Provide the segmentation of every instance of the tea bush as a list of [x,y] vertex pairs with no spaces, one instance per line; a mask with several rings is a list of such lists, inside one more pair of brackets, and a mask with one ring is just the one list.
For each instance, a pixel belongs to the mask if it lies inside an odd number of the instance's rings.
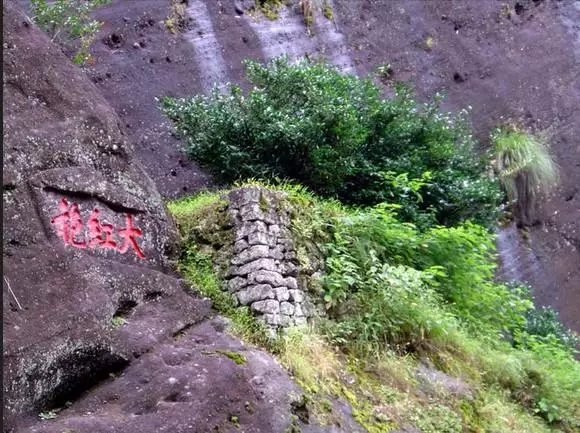
[[216,89],[208,96],[201,95],[182,99],[163,98],[160,102],[163,111],[175,124],[177,131],[186,141],[190,156],[211,170],[219,181],[228,182],[252,177],[266,179],[280,178],[296,180],[321,196],[336,198],[347,204],[367,205],[388,202],[400,205],[399,214],[402,219],[426,226],[436,223],[450,225],[467,219],[489,226],[494,222],[501,195],[497,182],[484,174],[486,165],[475,150],[475,142],[466,124],[463,112],[457,115],[443,112],[439,106],[439,98],[429,104],[417,104],[409,87],[396,86],[396,97],[381,100],[380,89],[370,80],[342,74],[333,67],[304,60],[293,65],[285,58],[277,58],[265,66],[251,61],[247,62],[247,77],[254,87],[246,96],[238,86],[230,86],[229,93],[223,94]]

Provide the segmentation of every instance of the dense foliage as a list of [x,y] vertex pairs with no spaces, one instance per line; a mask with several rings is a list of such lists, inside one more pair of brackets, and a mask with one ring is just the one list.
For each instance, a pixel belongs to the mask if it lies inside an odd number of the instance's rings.
[[552,309],[536,309],[525,286],[494,282],[495,252],[492,235],[480,226],[468,223],[452,228],[437,227],[420,232],[412,225],[399,222],[387,207],[381,205],[373,209],[346,212],[342,215],[331,218],[332,236],[323,248],[326,256],[325,299],[333,321],[326,327],[334,342],[345,347],[376,353],[386,347],[401,353],[409,352],[439,358],[440,368],[449,369],[448,355],[462,353],[484,378],[485,384],[507,390],[510,396],[547,420],[569,431],[580,428],[580,364],[573,359],[578,341],[575,335],[563,327]]
[[[336,286],[336,277],[341,281],[343,290],[332,295],[342,297],[341,301],[351,298],[352,292],[357,293],[359,287],[366,292],[377,292],[379,287],[386,287],[384,282],[377,286],[370,277],[380,268],[382,274],[392,274],[399,267],[397,273],[402,276],[400,266],[407,268],[403,274],[410,278],[410,274],[419,272],[419,276],[401,284],[408,290],[415,290],[424,300],[431,296],[439,304],[444,304],[474,332],[499,336],[502,332],[521,327],[525,321],[523,315],[533,304],[518,287],[510,287],[493,281],[495,262],[493,238],[486,230],[479,226],[468,223],[457,227],[448,228],[438,227],[421,232],[411,225],[399,222],[387,207],[380,205],[373,209],[357,212],[334,219],[334,232],[332,240],[324,247],[329,259],[329,290]],[[349,276],[349,270],[354,268],[359,279]],[[344,284],[349,281],[356,281],[356,285]],[[432,300],[427,307],[432,310]],[[414,312],[413,317],[421,316]],[[421,305],[417,301],[412,305]]]
[[402,219],[425,227],[436,223],[450,225],[469,219],[487,226],[494,221],[501,196],[496,182],[484,174],[486,166],[474,150],[475,144],[462,115],[447,114],[439,108],[438,101],[418,105],[408,87],[398,85],[393,99],[381,99],[380,90],[371,80],[341,74],[331,66],[305,61],[292,65],[284,58],[277,58],[266,66],[253,62],[247,62],[247,77],[254,87],[246,96],[237,86],[231,86],[229,94],[221,94],[216,88],[211,95],[180,99],[165,98],[161,101],[162,109],[175,123],[178,132],[186,139],[189,155],[209,168],[220,181],[228,182],[248,178],[281,178],[294,179],[322,196],[337,198],[346,203],[366,205],[388,202],[400,205],[399,214]]
[[[436,101],[418,105],[407,87],[398,85],[394,98],[384,100],[371,80],[343,74],[328,66],[304,61],[292,66],[282,57],[265,66],[252,62],[247,63],[248,78],[254,87],[247,95],[233,85],[227,95],[215,90],[211,95],[182,99],[164,98],[160,104],[187,142],[189,154],[210,169],[224,183],[255,177],[273,181],[287,193],[286,205],[291,211],[293,233],[299,260],[310,261],[309,254],[325,260],[324,275],[314,296],[326,307],[327,318],[316,321],[315,336],[289,333],[276,343],[282,357],[323,414],[329,406],[321,396],[342,396],[352,405],[355,418],[370,432],[382,432],[409,423],[426,432],[574,432],[580,430],[580,365],[575,359],[578,337],[563,327],[553,309],[535,308],[528,286],[495,282],[496,252],[491,231],[502,196],[498,184],[475,150],[475,144],[463,116],[444,113]],[[207,194],[170,205],[183,234],[200,233],[213,238],[200,243],[213,250],[210,260],[190,238],[180,263],[184,274],[216,301],[218,307],[255,334],[259,332],[238,318],[220,284],[210,268],[221,263],[211,222],[225,215],[216,211],[220,194]],[[530,144],[527,135],[500,129],[494,136],[497,172],[510,199],[524,190],[528,197],[553,180],[553,165],[537,141]],[[424,398],[410,396],[409,390],[415,388],[418,359],[468,383],[474,399],[449,396],[426,403]],[[338,353],[347,358],[346,367],[358,380],[345,382]],[[295,179],[300,185],[281,184],[279,179]],[[381,418],[385,404],[389,409],[387,418]]]

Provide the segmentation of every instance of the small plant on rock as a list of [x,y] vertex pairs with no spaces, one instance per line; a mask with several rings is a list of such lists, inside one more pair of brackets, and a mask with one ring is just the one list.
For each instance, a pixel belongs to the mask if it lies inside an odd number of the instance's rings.
[[547,193],[556,183],[558,179],[558,172],[556,164],[547,149],[545,141],[538,136],[531,135],[514,125],[508,125],[498,128],[492,137],[493,148],[495,152],[496,160],[495,165],[498,172],[500,181],[510,202],[515,205],[516,216],[524,226],[532,223],[531,215],[535,206],[536,196],[541,193]]
[[286,4],[286,0],[255,0],[255,4],[253,10],[260,11],[267,19],[274,20],[278,19],[278,12],[280,7]]
[[312,27],[314,23],[314,8],[312,0],[300,0],[300,8],[303,16],[304,22],[309,32],[311,32]]
[[128,323],[128,321],[124,318],[120,316],[116,316],[112,318],[111,323],[114,328],[119,328]]
[[332,7],[328,0],[324,0],[322,7],[323,9],[323,16],[329,20],[333,20],[333,12]]
[[63,46],[65,50],[73,52],[72,59],[75,64],[83,64],[91,60],[89,49],[94,41],[102,23],[91,18],[90,13],[98,7],[110,2],[110,0],[55,0],[51,2],[46,0],[31,0],[31,9],[34,21],[56,42]]
[[47,411],[39,413],[39,418],[43,420],[51,420],[56,418],[57,416],[57,415],[56,411],[52,410],[51,411]]

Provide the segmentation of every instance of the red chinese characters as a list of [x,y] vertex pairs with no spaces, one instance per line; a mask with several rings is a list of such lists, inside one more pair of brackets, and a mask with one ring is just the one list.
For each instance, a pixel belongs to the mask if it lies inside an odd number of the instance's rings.
[[104,224],[100,222],[99,217],[100,211],[95,208],[92,212],[88,220],[87,224],[89,232],[89,247],[92,248],[98,247],[116,249],[118,244],[113,239],[114,226],[110,224]]
[[118,230],[119,243],[115,238],[115,227],[111,224],[101,222],[100,217],[100,210],[97,208],[93,209],[87,221],[88,237],[88,242],[82,237],[83,233],[83,223],[78,205],[75,203],[70,204],[64,197],[59,204],[59,209],[61,213],[51,218],[51,222],[56,228],[58,236],[62,238],[65,244],[78,248],[97,248],[112,249],[124,254],[131,249],[139,259],[145,259],[145,256],[136,239],[143,236],[142,230],[133,225],[133,216],[129,214],[125,214],[125,227]]
[[139,258],[144,259],[145,257],[138,244],[137,245],[136,237],[142,237],[142,232],[139,228],[133,228],[132,215],[126,213],[126,228],[119,230],[119,236],[123,238],[124,242],[117,250],[123,254],[131,247]]
[[80,235],[82,231],[83,225],[79,209],[76,203],[69,205],[68,201],[63,198],[59,204],[60,214],[51,218],[51,223],[56,226],[58,235],[62,238],[65,244],[80,248],[86,248],[86,242],[77,240],[76,237]]

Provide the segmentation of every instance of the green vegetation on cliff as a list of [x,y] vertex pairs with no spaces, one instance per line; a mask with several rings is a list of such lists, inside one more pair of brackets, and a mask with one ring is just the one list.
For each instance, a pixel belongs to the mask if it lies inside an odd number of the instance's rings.
[[[564,330],[552,312],[534,308],[526,288],[494,282],[495,253],[492,235],[486,229],[471,223],[418,230],[414,225],[398,220],[391,206],[383,204],[364,209],[348,208],[336,202],[320,199],[300,187],[284,185],[277,187],[288,193],[284,206],[291,210],[295,242],[313,241],[325,257],[322,300],[326,306],[327,317],[314,322],[311,328],[296,328],[280,336],[274,345],[268,344],[306,392],[306,405],[314,416],[326,423],[340,423],[332,403],[338,399],[346,400],[353,409],[353,415],[369,432],[382,432],[413,425],[425,432],[574,432],[580,428],[580,365],[574,358],[577,341],[574,334]],[[221,192],[169,203],[183,236],[185,249],[180,268],[203,292],[208,284],[195,277],[201,268],[212,274],[210,262],[203,266],[191,261],[192,248],[211,250],[214,266],[212,285],[219,284],[220,251],[215,249],[227,235],[215,228],[223,225],[225,204]],[[436,380],[424,381],[424,374],[435,376]],[[192,232],[199,241],[194,246]]]
[[[442,112],[438,101],[418,105],[408,87],[397,85],[392,99],[381,99],[379,88],[370,80],[342,74],[330,66],[303,61],[293,65],[281,57],[264,66],[248,61],[247,73],[253,89],[245,95],[239,87],[231,86],[229,92],[183,99],[164,98],[160,104],[186,142],[191,156],[211,170],[218,180],[229,183],[250,178],[262,179],[256,184],[286,192],[282,207],[290,211],[298,258],[305,266],[314,247],[325,262],[321,291],[312,294],[326,310],[325,318],[314,321],[310,328],[293,329],[268,343],[306,392],[305,406],[323,422],[340,424],[333,406],[338,398],[351,404],[354,418],[370,432],[382,432],[414,426],[424,432],[569,432],[580,430],[580,365],[575,359],[578,337],[562,327],[552,309],[535,309],[528,287],[494,281],[496,258],[494,238],[489,229],[495,225],[502,196],[499,181],[492,175],[491,159],[480,156],[464,115]],[[220,279],[227,261],[227,203],[220,192],[169,204],[184,238],[184,253],[179,268],[197,287],[214,298],[219,309],[235,317],[234,308],[223,308],[226,295]],[[493,136],[497,158],[495,167],[511,200],[522,191],[529,195],[553,179],[553,164],[541,147],[518,131],[500,131]],[[522,190],[514,177],[528,179]],[[279,179],[289,179],[301,185],[292,187]],[[200,254],[207,254],[203,266],[199,267]],[[252,327],[251,340],[260,344]],[[200,274],[212,276],[206,282]]]
[[231,86],[229,94],[221,94],[216,88],[211,95],[181,99],[163,98],[161,104],[163,111],[175,124],[177,131],[186,141],[190,155],[209,169],[220,181],[229,182],[250,177],[272,180],[276,178],[295,180],[321,196],[339,199],[344,203],[360,205],[373,205],[384,202],[397,204],[400,218],[424,227],[437,223],[450,226],[468,219],[490,227],[494,223],[501,198],[498,182],[488,176],[486,164],[475,151],[475,142],[466,123],[464,113],[457,115],[444,112],[439,108],[438,99],[429,104],[418,104],[407,86],[397,85],[395,98],[381,99],[379,88],[370,80],[342,74],[332,66],[304,61],[291,65],[286,58],[277,58],[265,66],[252,62],[247,62],[247,77],[254,87],[246,96],[238,86]]
[[31,0],[30,3],[34,21],[54,40],[66,49],[74,52],[72,60],[77,64],[83,64],[92,59],[89,50],[102,24],[90,17],[91,12],[97,8],[110,2],[110,0],[56,0],[52,1],[42,0]]
[[526,225],[532,222],[531,214],[534,209],[536,197],[539,193],[545,193],[557,183],[558,177],[557,167],[552,157],[547,150],[545,137],[535,136],[513,125],[506,125],[497,129],[492,136],[492,142],[496,159],[495,165],[498,172],[500,181],[511,203],[515,208],[517,218]]

